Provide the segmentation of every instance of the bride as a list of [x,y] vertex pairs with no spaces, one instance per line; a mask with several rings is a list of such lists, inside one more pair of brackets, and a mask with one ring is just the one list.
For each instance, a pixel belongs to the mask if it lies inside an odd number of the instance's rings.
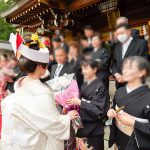
[[22,55],[19,60],[19,68],[24,72],[28,73],[27,77],[20,78],[15,84],[15,93],[7,97],[2,102],[2,149],[5,150],[64,150],[64,140],[69,139],[70,133],[70,121],[78,116],[77,111],[72,111],[65,115],[60,115],[56,108],[53,93],[50,88],[45,85],[41,83],[40,78],[44,75],[46,71],[49,58],[49,54],[39,48],[38,43],[32,43],[28,47],[22,44],[19,46],[18,50]]

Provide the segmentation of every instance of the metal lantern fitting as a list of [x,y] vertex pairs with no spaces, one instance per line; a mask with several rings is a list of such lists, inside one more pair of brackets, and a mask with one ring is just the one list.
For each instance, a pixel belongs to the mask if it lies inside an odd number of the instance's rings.
[[102,13],[107,15],[108,24],[110,29],[114,28],[116,23],[116,19],[120,16],[120,14],[119,10],[117,6],[118,2],[117,0],[107,0],[107,1],[100,3],[98,7],[99,7],[99,9],[101,12]]

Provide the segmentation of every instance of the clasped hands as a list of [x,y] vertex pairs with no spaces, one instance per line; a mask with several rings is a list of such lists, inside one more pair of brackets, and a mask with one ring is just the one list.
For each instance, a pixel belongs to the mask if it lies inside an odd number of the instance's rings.
[[135,122],[135,118],[129,114],[127,113],[122,110],[122,113],[116,113],[114,109],[110,109],[107,113],[107,116],[110,118],[115,118],[119,120],[122,124],[132,127],[134,127]]

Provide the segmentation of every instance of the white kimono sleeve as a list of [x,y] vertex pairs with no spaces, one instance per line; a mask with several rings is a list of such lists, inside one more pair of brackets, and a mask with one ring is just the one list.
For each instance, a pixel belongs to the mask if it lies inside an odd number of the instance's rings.
[[32,128],[36,130],[38,130],[49,137],[57,140],[65,140],[69,139],[70,135],[70,117],[67,115],[60,115],[55,105],[53,94],[49,93],[45,93],[47,94],[43,94],[36,96],[32,96],[35,97],[31,99],[31,98],[26,97],[26,98],[27,99],[20,103],[16,103],[14,106],[13,112],[13,116],[18,118],[18,119],[23,121],[26,124]]

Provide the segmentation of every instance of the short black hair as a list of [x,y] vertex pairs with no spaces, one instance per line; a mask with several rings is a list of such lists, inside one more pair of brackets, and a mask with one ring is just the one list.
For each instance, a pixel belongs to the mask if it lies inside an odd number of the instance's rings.
[[94,28],[90,25],[86,25],[84,28],[84,30],[94,30]]
[[62,42],[61,41],[60,37],[55,37],[51,39],[53,40],[52,41],[58,42]]
[[[33,73],[38,65],[40,65],[44,68],[46,68],[48,64],[47,63],[43,63],[37,62],[30,60],[27,58],[23,56],[22,55],[18,62],[18,65],[21,71],[25,73]],[[34,50],[37,50],[38,52],[39,48],[39,44],[37,43],[32,43],[28,46]]]
[[96,32],[95,32],[92,37],[92,38],[95,37],[99,37],[97,38],[101,39],[101,37],[100,33]]
[[61,33],[59,36],[60,39],[61,37],[66,38],[66,35]]
[[126,30],[130,29],[130,25],[126,23],[123,23],[121,24],[117,26],[116,26],[115,30],[122,28],[126,29]]
[[88,41],[87,37],[83,36],[82,35],[81,40],[85,40]]
[[97,71],[96,73],[98,73],[101,69],[99,65],[99,62],[97,60],[91,59],[85,59],[81,62],[81,66],[88,66],[88,65],[93,69],[95,69],[96,67]]

